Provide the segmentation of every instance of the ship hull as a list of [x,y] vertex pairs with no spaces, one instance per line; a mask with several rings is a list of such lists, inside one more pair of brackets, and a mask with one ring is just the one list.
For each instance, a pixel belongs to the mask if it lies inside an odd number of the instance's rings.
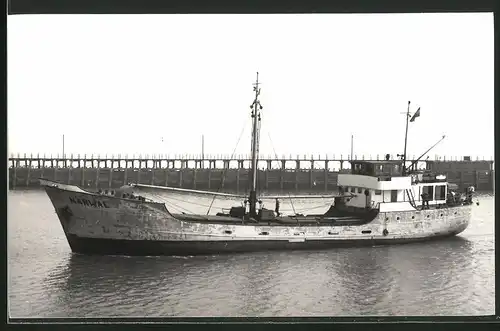
[[144,256],[167,255],[209,255],[225,253],[282,250],[324,249],[338,247],[368,246],[417,242],[457,235],[467,228],[471,214],[471,206],[463,206],[450,208],[379,213],[372,221],[349,225],[332,223],[275,225],[262,224],[245,224],[239,219],[230,219],[228,223],[209,220],[203,221],[204,215],[197,216],[201,221],[183,219],[170,213],[164,203],[138,201],[91,193],[77,187],[56,183],[46,183],[46,191],[54,207],[68,242],[73,252],[83,254]]
[[291,242],[280,240],[268,240],[264,241],[252,240],[230,241],[170,241],[148,240],[126,240],[91,238],[84,238],[73,235],[68,235],[68,241],[73,253],[89,255],[113,255],[136,256],[185,256],[208,255],[273,251],[323,250],[336,248],[359,247],[386,245],[396,245],[430,241],[456,236],[456,232],[429,237],[421,238],[368,239],[320,240],[306,240],[303,242]]

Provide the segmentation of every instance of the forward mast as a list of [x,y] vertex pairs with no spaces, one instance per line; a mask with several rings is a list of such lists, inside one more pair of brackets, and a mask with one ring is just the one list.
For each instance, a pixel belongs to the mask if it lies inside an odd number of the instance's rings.
[[257,71],[257,75],[256,82],[252,85],[254,85],[255,98],[250,108],[252,109],[251,115],[252,119],[252,137],[251,154],[252,158],[251,169],[251,185],[249,197],[249,216],[255,218],[257,215],[257,194],[256,190],[257,186],[257,169],[259,146],[260,123],[261,121],[260,110],[264,107],[262,107],[258,98],[260,94],[259,79],[259,74]]

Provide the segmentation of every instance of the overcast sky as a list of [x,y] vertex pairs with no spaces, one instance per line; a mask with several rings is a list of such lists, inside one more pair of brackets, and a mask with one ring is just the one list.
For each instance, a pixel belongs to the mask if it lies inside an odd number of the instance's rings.
[[421,116],[409,127],[408,154],[420,155],[444,134],[448,136],[431,154],[454,156],[470,155],[491,158],[494,153],[494,73],[493,14],[407,14],[361,15],[320,14],[312,15],[37,15],[8,17],[8,153],[62,153],[62,134],[65,134],[65,153],[100,153],[201,154],[201,135],[205,135],[205,154],[232,154],[244,127],[236,154],[248,154],[250,149],[250,105],[253,100],[252,84],[258,70],[262,84],[262,106],[261,155],[349,154],[352,133],[355,154],[394,154],[403,152],[406,104],[411,100],[411,112],[421,106]]

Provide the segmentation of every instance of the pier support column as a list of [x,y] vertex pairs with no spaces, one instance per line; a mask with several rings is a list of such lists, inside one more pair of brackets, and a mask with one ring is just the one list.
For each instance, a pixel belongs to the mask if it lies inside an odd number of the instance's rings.
[[224,189],[225,183],[225,175],[224,177],[225,173],[223,169],[222,172],[220,172],[222,179],[221,177],[221,181],[220,188],[223,189]]
[[196,189],[197,187],[197,169],[193,169],[193,189]]
[[281,160],[281,169],[284,170],[286,169],[286,160]]
[[314,185],[313,184],[313,171],[312,167],[309,171],[309,185],[310,189],[313,189]]
[[16,171],[17,167],[15,165],[13,168],[12,188],[13,189],[15,189],[17,185],[17,169]]
[[492,191],[494,192],[495,188],[495,172],[496,171],[492,170],[490,172],[490,183]]
[[80,184],[82,187],[86,187],[85,182],[85,170],[87,169],[83,168],[80,168],[81,176]]
[[138,168],[136,180],[139,185],[140,182],[141,172],[142,166],[142,162],[143,161],[139,160],[139,168]]
[[98,189],[99,185],[99,184],[100,168],[98,167],[99,168],[95,168],[96,176],[95,188]]
[[236,188],[237,194],[239,194],[240,188],[240,168],[238,168],[236,174]]
[[270,168],[269,168],[265,170],[265,189],[268,190],[269,188],[269,174]]
[[169,173],[169,169],[165,169],[164,171],[165,179],[165,184],[164,184],[167,188],[168,186],[168,181]]
[[324,191],[327,192],[328,190],[328,172],[329,172],[328,168],[325,168],[324,173]]
[[179,184],[178,182],[179,188],[182,188],[183,182],[183,170],[180,170],[179,173]]
[[127,171],[128,173],[127,169],[128,171],[127,162],[126,164],[126,168],[125,166],[124,172],[123,185],[127,185]]
[[27,175],[25,185],[27,187],[29,187],[30,179],[30,174],[31,166],[29,166],[27,171]]
[[[299,179],[299,174],[300,170],[301,169],[297,168],[295,170],[295,190],[297,193],[298,189]],[[298,161],[297,163],[299,163]]]
[[272,168],[272,161],[271,160],[267,160],[267,170],[271,170]]
[[284,170],[285,172],[284,168],[280,170],[280,188],[282,192],[284,188]]
[[109,177],[108,184],[108,188],[112,188],[113,180],[113,174],[114,172],[113,163],[112,166],[109,170]]

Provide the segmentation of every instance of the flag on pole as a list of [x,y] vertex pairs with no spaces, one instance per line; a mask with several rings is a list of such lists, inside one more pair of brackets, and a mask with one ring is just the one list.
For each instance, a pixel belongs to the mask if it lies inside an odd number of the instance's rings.
[[419,107],[415,114],[413,116],[410,120],[410,122],[414,122],[416,118],[420,116],[420,107]]

